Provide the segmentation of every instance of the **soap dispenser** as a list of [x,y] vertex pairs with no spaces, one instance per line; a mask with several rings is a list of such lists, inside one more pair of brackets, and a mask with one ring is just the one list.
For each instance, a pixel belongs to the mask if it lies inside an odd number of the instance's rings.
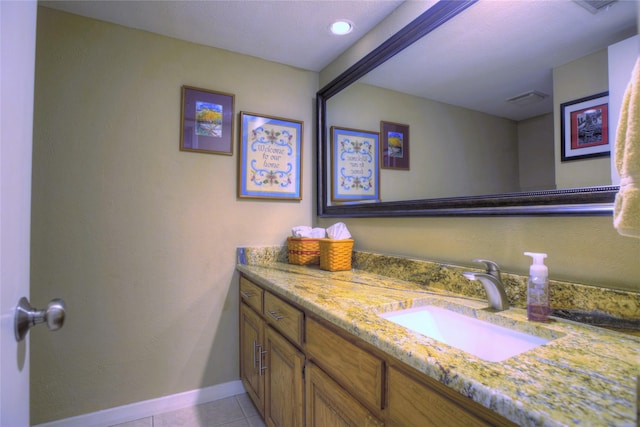
[[530,321],[534,321],[545,322],[549,320],[550,309],[549,294],[548,269],[543,260],[548,256],[544,253],[524,252],[524,255],[532,257],[533,262],[530,268],[530,272],[527,284],[527,316]]

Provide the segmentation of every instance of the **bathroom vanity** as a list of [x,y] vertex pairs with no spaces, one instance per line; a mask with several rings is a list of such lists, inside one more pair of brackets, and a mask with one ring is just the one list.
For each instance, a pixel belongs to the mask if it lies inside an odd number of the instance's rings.
[[[640,339],[634,336],[554,318],[546,324],[527,322],[525,310],[516,308],[496,313],[486,310],[487,302],[409,281],[358,270],[331,272],[279,262],[240,263],[236,266],[240,273],[240,360],[242,380],[249,394],[269,426],[309,426],[364,425],[370,426],[461,425],[603,425],[636,426],[636,379],[640,369]],[[433,304],[512,329],[546,338],[547,343],[499,362],[491,362],[401,326],[382,317],[386,312],[428,304]]]

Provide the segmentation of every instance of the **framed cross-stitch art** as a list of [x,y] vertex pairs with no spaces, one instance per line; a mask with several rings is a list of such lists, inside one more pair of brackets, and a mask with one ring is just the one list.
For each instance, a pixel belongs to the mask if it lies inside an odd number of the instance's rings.
[[360,130],[336,127],[331,127],[331,174],[332,178],[331,195],[333,201],[340,202],[363,200],[379,201],[380,197],[379,190],[379,133]]
[[302,158],[303,136],[303,122],[284,118],[245,112],[240,112],[240,151],[238,173],[238,198],[265,198],[302,200]]

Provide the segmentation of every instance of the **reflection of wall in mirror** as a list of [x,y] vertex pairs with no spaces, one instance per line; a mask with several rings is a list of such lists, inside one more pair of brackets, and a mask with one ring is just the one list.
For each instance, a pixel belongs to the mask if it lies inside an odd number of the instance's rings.
[[[382,169],[381,174],[381,200],[387,201],[494,194],[521,191],[518,152],[518,134],[527,130],[520,130],[514,121],[430,100],[364,84],[355,84],[328,100],[328,124],[370,130],[378,129],[380,120],[410,124],[411,130],[411,165],[409,171]],[[553,142],[551,137],[547,142],[550,148]],[[527,184],[538,188],[541,184]]]
[[[560,104],[582,98],[599,93],[608,91],[608,81],[607,50],[605,49],[555,68],[553,72],[555,123],[556,129],[560,129]],[[590,158],[565,162],[561,161],[561,139],[560,130],[554,134],[556,139],[555,148],[556,180],[558,188],[570,188],[605,185],[611,185],[611,172],[610,161],[609,157]]]
[[[606,49],[553,69],[555,113],[517,122],[445,104],[364,84],[355,84],[328,100],[327,124],[376,131],[380,120],[405,123],[411,125],[411,171],[381,170],[381,201],[392,201],[442,197],[452,197],[607,185],[611,184],[611,170],[609,157],[594,158],[565,162],[560,162],[560,104],[569,101],[609,90],[607,53]],[[612,104],[610,110],[620,107]]]
[[521,191],[551,190],[556,188],[555,178],[554,151],[553,141],[554,139],[553,114],[549,113],[536,117],[518,122],[518,141],[519,169],[520,187]]

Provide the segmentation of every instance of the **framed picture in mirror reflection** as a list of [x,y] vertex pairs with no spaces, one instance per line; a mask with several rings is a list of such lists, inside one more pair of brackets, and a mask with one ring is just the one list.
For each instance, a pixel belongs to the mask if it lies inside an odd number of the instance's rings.
[[380,201],[379,186],[379,133],[361,130],[337,127],[333,126],[331,130],[331,174],[332,178],[331,193],[332,201],[337,202],[362,201]]
[[609,141],[609,114],[608,110],[609,102],[608,91],[561,104],[561,161],[569,161],[597,157],[610,156],[611,148]]
[[380,134],[381,140],[380,147],[381,167],[386,169],[410,170],[409,143],[409,125],[384,121],[380,121]]

